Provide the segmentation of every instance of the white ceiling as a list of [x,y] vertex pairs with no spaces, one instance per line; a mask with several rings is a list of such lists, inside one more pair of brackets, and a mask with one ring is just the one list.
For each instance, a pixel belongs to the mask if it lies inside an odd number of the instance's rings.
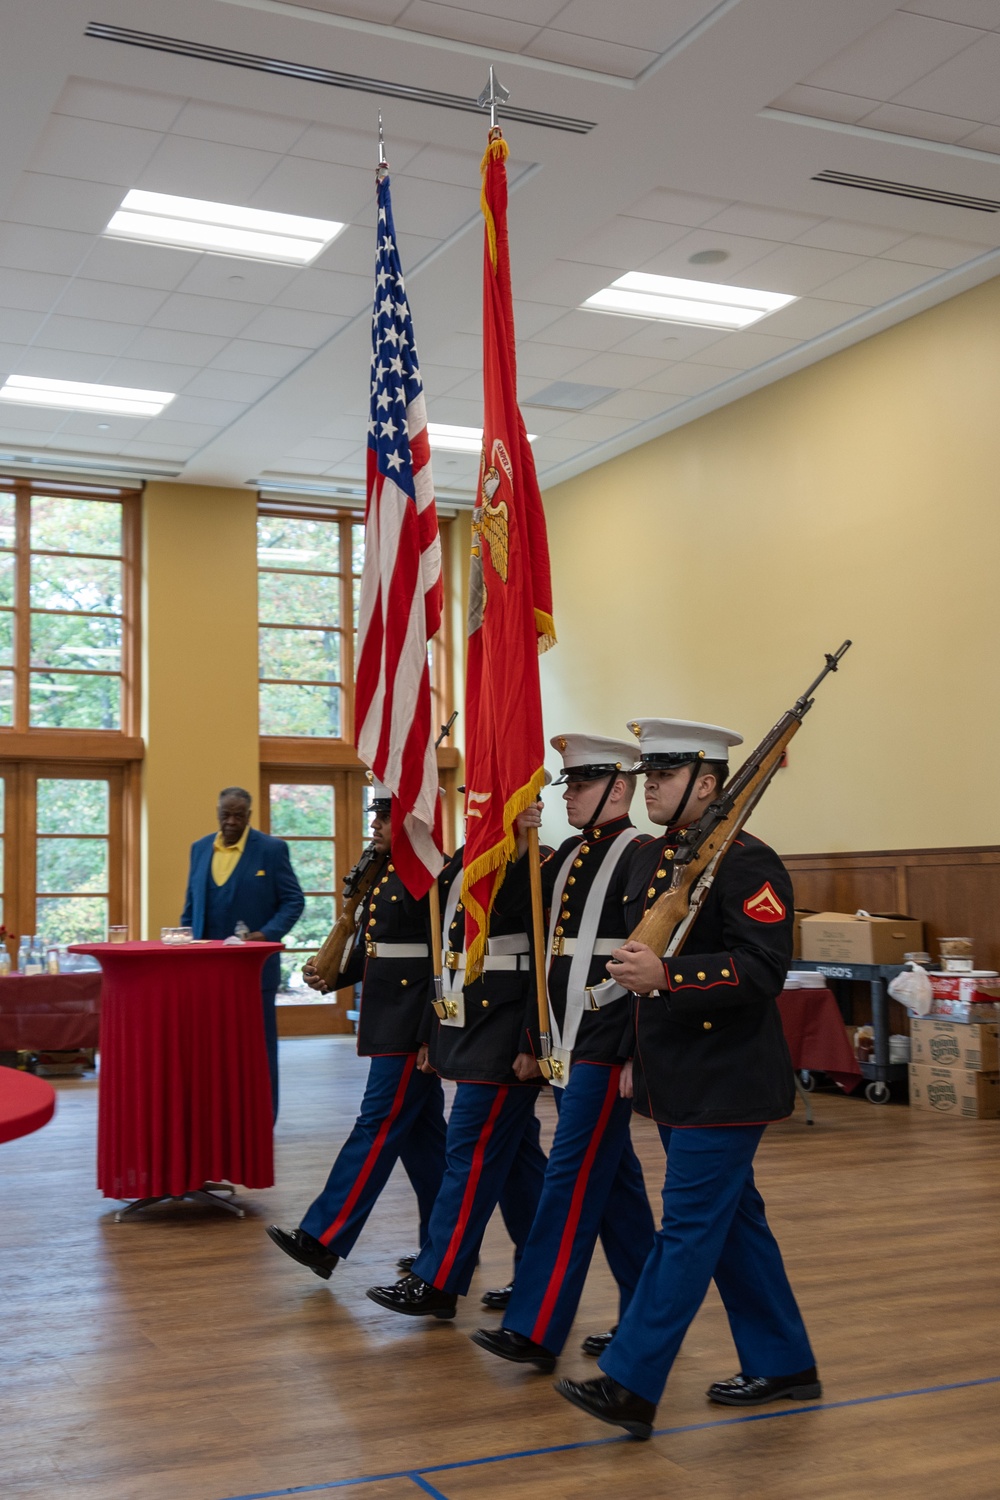
[[[83,10],[77,0],[6,0],[0,77],[0,371],[177,391],[164,415],[148,421],[0,405],[0,463],[81,464],[172,475],[189,482],[356,491],[363,476],[370,340],[377,109],[385,115],[395,215],[432,421],[476,425],[481,421],[479,164],[487,122],[470,113],[84,37],[88,20],[474,98],[492,59],[514,105],[596,122],[586,135],[510,121],[510,214],[521,395],[543,485],[563,479],[1000,272],[1000,216],[814,182],[825,168],[990,199],[1000,195],[1000,0],[916,0],[903,10],[875,0],[637,0],[616,9],[598,0],[299,0],[104,0]],[[306,270],[107,240],[100,233],[131,186],[346,221],[347,230]],[[692,277],[797,294],[800,301],[737,334],[582,312],[579,303],[628,269]],[[530,404],[556,380],[612,391],[582,412]],[[434,460],[439,492],[461,497],[475,484],[476,459],[442,453]],[[702,251],[725,252],[724,262],[691,265]]]

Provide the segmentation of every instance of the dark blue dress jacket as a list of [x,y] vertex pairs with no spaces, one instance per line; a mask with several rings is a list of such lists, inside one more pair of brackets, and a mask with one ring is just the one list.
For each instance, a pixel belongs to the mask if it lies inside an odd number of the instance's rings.
[[[215,835],[206,835],[191,846],[189,876],[181,925],[192,927],[195,939],[223,938],[232,934],[239,919],[246,923],[249,930],[262,932],[268,941],[280,942],[302,914],[306,900],[292,867],[287,842],[251,828],[240,860],[224,886],[211,889],[211,866]],[[280,976],[280,955],[274,954],[265,963],[262,974],[262,990],[276,989]],[[210,897],[217,918],[210,925],[208,919]]]

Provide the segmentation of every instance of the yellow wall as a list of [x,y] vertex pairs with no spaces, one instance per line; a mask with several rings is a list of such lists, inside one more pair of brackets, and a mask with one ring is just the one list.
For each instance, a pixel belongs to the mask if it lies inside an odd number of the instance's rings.
[[798,695],[845,636],[855,640],[838,676],[827,681],[752,826],[785,853],[1000,843],[1000,780],[994,774],[1000,719],[997,672],[1000,643],[1000,278],[565,484],[546,494],[559,647],[542,659],[547,733],[584,729],[618,735],[632,716],[675,716],[729,724],[754,742]]
[[146,750],[143,772],[142,903],[143,936],[159,936],[160,926],[179,922],[186,882],[189,846],[195,838],[215,830],[216,793],[226,785],[242,785],[258,796],[256,494],[243,490],[150,483],[144,493],[143,728]]

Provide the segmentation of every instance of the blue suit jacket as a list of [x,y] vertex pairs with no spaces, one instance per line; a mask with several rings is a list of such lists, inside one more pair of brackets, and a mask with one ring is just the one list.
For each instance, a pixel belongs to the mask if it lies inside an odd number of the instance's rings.
[[[296,922],[304,910],[305,898],[292,868],[287,842],[250,828],[241,859],[220,892],[230,915],[229,931],[242,919],[250,931],[261,931],[268,941],[280,941]],[[181,926],[191,926],[196,940],[206,937],[207,897],[215,835],[211,834],[196,841],[191,847],[189,875]],[[265,962],[261,985],[265,989],[276,987],[280,976],[279,955],[274,954]]]

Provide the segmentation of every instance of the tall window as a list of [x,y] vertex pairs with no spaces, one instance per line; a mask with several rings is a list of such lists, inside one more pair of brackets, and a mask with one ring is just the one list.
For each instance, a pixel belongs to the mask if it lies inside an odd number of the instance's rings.
[[[291,739],[327,739],[351,742],[354,736],[354,679],[361,575],[364,561],[364,526],[357,515],[309,506],[282,508],[265,501],[258,516],[260,729],[261,736]],[[450,712],[449,610],[441,634],[428,646],[434,714],[443,722]],[[447,550],[445,546],[445,595],[448,591]]]
[[48,493],[24,481],[0,489],[0,723],[16,730],[71,729],[135,732],[134,657],[130,643],[136,604],[134,500],[117,492],[107,495]]
[[321,947],[335,922],[334,889],[337,882],[336,797],[342,777],[335,777],[333,784],[270,781],[268,787],[270,833],[287,841],[292,865],[305,894],[305,908],[295,927],[285,938],[285,950],[282,956],[282,990],[304,989],[300,970],[305,959]]

